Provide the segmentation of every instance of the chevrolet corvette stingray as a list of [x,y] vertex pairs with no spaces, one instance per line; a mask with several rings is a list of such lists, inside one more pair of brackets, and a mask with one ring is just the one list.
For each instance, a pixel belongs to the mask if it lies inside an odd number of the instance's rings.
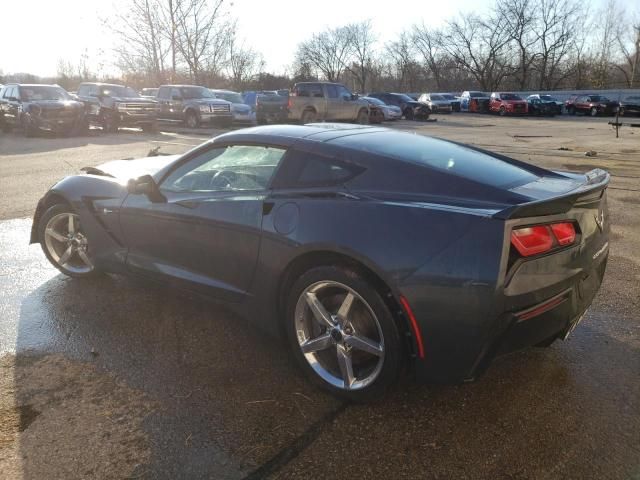
[[422,381],[457,382],[476,379],[495,356],[527,346],[544,346],[568,335],[585,314],[601,284],[607,263],[609,227],[606,199],[609,174],[599,168],[583,174],[548,170],[467,145],[378,127],[329,123],[300,126],[276,125],[239,130],[216,137],[182,155],[113,161],[64,179],[49,189],[37,206],[30,241],[40,244],[48,260],[65,275],[84,278],[107,272],[141,275],[224,302],[259,329],[285,338],[305,374],[335,394],[363,401],[382,395],[406,371]]

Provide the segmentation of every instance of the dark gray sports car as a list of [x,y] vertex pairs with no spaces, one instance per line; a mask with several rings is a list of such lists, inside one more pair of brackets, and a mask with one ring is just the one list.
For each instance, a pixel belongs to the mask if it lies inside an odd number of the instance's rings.
[[607,260],[609,227],[605,192],[610,176],[600,169],[583,174],[555,172],[461,144],[382,128],[339,124],[315,124],[304,126],[271,126],[252,128],[221,135],[182,155],[111,162],[60,181],[38,203],[30,242],[39,242],[51,263],[68,276],[87,277],[101,272],[136,273],[223,301],[267,332],[287,337],[295,357],[309,376],[333,392],[359,401],[381,395],[407,369],[421,380],[455,382],[476,378],[496,355],[531,345],[546,345],[569,334],[589,307],[602,281]]

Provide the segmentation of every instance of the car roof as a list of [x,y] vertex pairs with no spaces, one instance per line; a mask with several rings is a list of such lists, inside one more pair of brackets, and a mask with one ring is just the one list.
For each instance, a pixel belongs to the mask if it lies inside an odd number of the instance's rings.
[[159,87],[158,88],[166,87],[179,88],[191,87],[198,88],[208,88],[200,85],[176,84],[165,84],[167,85],[162,85]]
[[59,86],[61,85],[55,84],[34,84],[16,83],[9,83],[4,86],[12,86],[10,85],[25,87],[48,86],[53,87],[58,87],[63,88]]
[[120,84],[115,84],[99,82],[83,82],[79,85],[95,85],[99,86],[118,87],[126,87],[126,85]]
[[210,89],[212,88],[208,89],[213,92],[224,93],[239,93],[231,90],[219,89]]

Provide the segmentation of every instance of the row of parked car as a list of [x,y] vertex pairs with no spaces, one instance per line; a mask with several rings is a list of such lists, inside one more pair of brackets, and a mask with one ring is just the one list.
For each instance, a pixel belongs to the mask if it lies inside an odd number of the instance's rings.
[[79,85],[77,92],[70,93],[57,85],[23,84],[10,84],[0,87],[0,127],[4,132],[20,127],[29,137],[39,130],[49,130],[66,134],[83,134],[92,125],[101,127],[104,131],[115,132],[121,127],[139,127],[145,130],[155,131],[159,122],[182,124],[193,129],[205,124],[228,128],[233,122],[251,123],[286,122],[311,123],[317,121],[344,121],[360,123],[377,123],[404,118],[410,120],[425,120],[434,113],[468,112],[551,116],[565,112],[570,114],[581,113],[592,115],[640,114],[640,96],[629,96],[622,102],[611,101],[600,95],[579,95],[562,102],[548,95],[532,94],[525,99],[514,93],[466,91],[459,96],[448,93],[407,94],[386,92],[373,92],[366,95],[356,95],[342,84],[329,82],[298,82],[289,90],[257,91],[237,92],[191,85],[164,85],[157,88],[146,88],[138,92],[128,86],[91,82],[86,82]]
[[602,115],[640,115],[640,96],[634,95],[628,96],[620,102],[609,100],[605,96],[596,94],[578,95],[573,95],[563,102],[548,94],[533,94],[524,98],[517,94],[506,92],[494,92],[490,94],[479,91],[465,91],[458,97],[451,94],[413,94],[416,99],[430,106],[431,111],[455,111],[485,113],[496,113],[501,115],[516,114],[522,114],[551,116],[565,113],[572,115],[579,113],[595,116]]

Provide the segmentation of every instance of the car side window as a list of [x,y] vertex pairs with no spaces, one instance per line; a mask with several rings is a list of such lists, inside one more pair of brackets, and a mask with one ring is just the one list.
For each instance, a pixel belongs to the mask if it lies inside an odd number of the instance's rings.
[[225,147],[215,147],[202,153],[176,169],[161,183],[161,189],[173,192],[204,192],[258,190],[266,189],[285,152],[285,149],[265,146],[243,145],[234,145]]
[[169,88],[165,87],[161,87],[163,88],[160,88],[157,94],[157,97],[161,99],[168,99],[169,97]]
[[182,95],[179,89],[175,88],[172,88],[171,91],[171,99],[183,98],[182,97]]
[[88,94],[88,86],[86,85],[80,85],[77,91],[77,95],[80,96],[87,96]]
[[332,99],[338,98],[338,90],[336,86],[334,85],[326,85],[327,97],[330,98],[334,98]]
[[317,187],[340,185],[364,171],[364,168],[347,162],[303,151],[290,151],[286,157],[283,165],[273,183],[273,188],[294,188]]
[[336,86],[338,97],[343,99],[346,100],[350,100],[352,95],[350,91],[345,88],[346,87],[339,85],[341,86]]

